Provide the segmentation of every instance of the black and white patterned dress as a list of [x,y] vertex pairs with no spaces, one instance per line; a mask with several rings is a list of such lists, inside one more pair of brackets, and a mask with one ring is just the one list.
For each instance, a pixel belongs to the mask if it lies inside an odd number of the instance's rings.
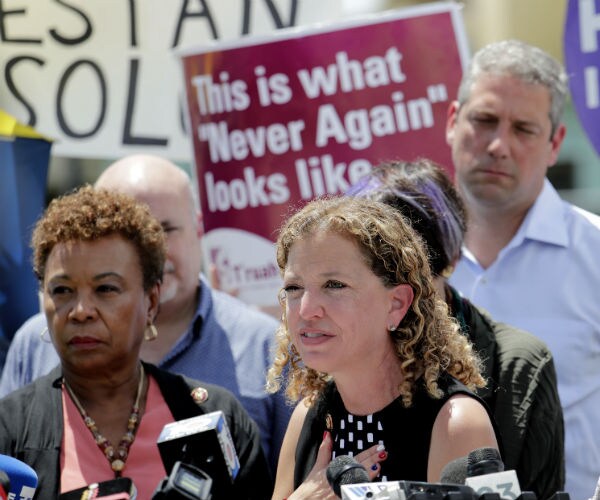
[[370,415],[360,416],[350,414],[345,408],[334,382],[330,383],[320,398],[308,412],[296,447],[295,487],[299,486],[308,474],[315,463],[318,448],[322,441],[324,431],[329,430],[334,441],[334,455],[355,455],[375,444],[384,444],[388,457],[381,464],[379,480],[401,480],[426,481],[429,450],[433,424],[441,408],[453,394],[465,394],[477,400],[485,407],[493,423],[493,416],[485,403],[465,386],[445,372],[440,377],[438,384],[444,395],[439,399],[435,399],[428,395],[422,383],[418,383],[411,408],[404,408],[400,397],[381,410]]
[[[363,416],[359,416],[348,413],[340,416],[338,421],[332,421],[334,441],[333,452],[332,459],[339,455],[348,455],[352,457],[356,454],[377,444],[385,446],[382,422],[379,413]],[[387,481],[386,477],[381,476],[380,480]]]

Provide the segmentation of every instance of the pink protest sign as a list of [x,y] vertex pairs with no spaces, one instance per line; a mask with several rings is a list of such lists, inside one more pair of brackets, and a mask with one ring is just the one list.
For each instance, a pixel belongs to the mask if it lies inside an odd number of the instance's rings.
[[224,288],[237,288],[245,301],[266,306],[275,303],[280,282],[274,254],[276,231],[292,207],[298,207],[314,197],[340,194],[380,161],[426,156],[450,168],[450,153],[445,141],[445,119],[448,103],[455,97],[467,55],[464,28],[457,4],[440,3],[385,13],[349,22],[281,32],[267,38],[253,38],[190,49],[181,54],[197,176],[206,233],[204,240],[205,263],[217,264]]

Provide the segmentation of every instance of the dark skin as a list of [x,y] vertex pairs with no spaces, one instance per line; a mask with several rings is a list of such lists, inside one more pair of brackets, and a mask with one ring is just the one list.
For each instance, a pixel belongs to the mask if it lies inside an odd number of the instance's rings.
[[[90,242],[72,241],[56,245],[48,255],[43,285],[43,304],[53,342],[61,360],[64,378],[89,416],[96,422],[99,432],[116,447],[127,429],[127,424],[137,392],[141,373],[140,368],[139,353],[147,324],[152,324],[157,312],[159,300],[159,284],[144,291],[140,262],[134,246],[119,235],[112,235]],[[141,414],[144,407],[147,384],[144,384]]]

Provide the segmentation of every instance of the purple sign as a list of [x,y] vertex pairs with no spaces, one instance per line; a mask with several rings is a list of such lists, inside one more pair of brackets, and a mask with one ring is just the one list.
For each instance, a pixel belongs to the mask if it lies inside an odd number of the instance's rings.
[[564,35],[565,64],[569,78],[569,85],[573,101],[581,123],[596,151],[600,155],[600,39],[598,35],[600,28],[600,0],[569,0]]

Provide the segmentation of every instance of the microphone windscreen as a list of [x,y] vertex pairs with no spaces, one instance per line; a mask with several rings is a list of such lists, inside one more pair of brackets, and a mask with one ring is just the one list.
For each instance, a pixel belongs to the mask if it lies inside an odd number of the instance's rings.
[[467,476],[467,457],[463,456],[453,460],[445,465],[441,472],[440,478],[440,482],[444,484],[464,484]]
[[488,447],[480,448],[471,451],[468,455],[468,463],[474,463],[485,460],[502,460],[498,450],[496,448]]
[[505,469],[499,452],[496,448],[488,447],[476,449],[470,452],[467,459],[467,477],[487,474],[501,472]]
[[341,455],[336,457],[331,461],[326,470],[326,477],[335,494],[341,498],[341,488],[343,485],[363,483],[370,481],[369,475],[364,467],[353,458],[347,455]]
[[0,470],[4,472],[8,477],[10,484],[9,497],[13,496],[18,499],[32,499],[38,484],[38,478],[36,473],[30,466],[15,458],[7,455],[0,455]]

